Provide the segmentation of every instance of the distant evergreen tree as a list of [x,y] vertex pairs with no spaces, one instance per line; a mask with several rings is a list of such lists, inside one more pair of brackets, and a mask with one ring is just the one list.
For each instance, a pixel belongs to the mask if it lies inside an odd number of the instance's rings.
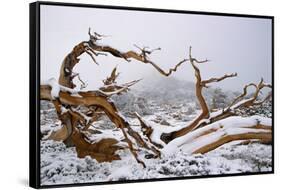
[[223,92],[221,88],[216,88],[213,93],[211,105],[211,109],[217,109],[225,107],[227,104],[227,100],[226,102],[227,97],[225,93]]

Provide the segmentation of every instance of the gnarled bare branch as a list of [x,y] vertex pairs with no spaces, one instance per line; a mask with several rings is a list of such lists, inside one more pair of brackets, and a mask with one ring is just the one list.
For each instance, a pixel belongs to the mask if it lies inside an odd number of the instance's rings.
[[[243,89],[243,93],[236,97],[226,109],[226,110],[237,109],[241,107],[248,107],[252,105],[258,105],[262,104],[262,103],[267,100],[271,97],[271,92],[264,100],[264,101],[257,101],[259,93],[260,93],[263,88],[269,88],[273,87],[269,84],[264,83],[263,79],[262,78],[258,84],[251,83],[246,85],[245,85]],[[247,96],[249,87],[253,87],[255,88],[255,92],[253,93],[252,97],[245,99],[244,100],[245,96]]]
[[201,81],[201,85],[205,87],[206,87],[207,84],[215,82],[219,82],[227,78],[236,77],[237,75],[237,73],[233,73],[231,74],[225,74],[224,76],[217,78],[213,78],[206,80]]
[[204,63],[208,61],[207,59],[203,61],[199,61],[196,59],[192,57],[192,48],[190,45],[189,50],[189,60],[195,72],[196,82],[195,87],[196,85],[196,96],[200,105],[202,111],[200,115],[195,119],[186,127],[178,131],[172,133],[172,134],[169,140],[171,140],[180,136],[182,136],[186,134],[196,128],[198,124],[201,120],[209,117],[209,109],[206,102],[204,97],[202,93],[202,88],[203,90],[201,75],[199,68],[194,64],[197,63]]

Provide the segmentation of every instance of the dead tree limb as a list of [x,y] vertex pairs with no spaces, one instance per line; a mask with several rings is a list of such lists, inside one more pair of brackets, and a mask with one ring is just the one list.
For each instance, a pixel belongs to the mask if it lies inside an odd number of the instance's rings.
[[182,136],[193,130],[197,128],[198,124],[204,119],[210,118],[209,117],[209,109],[204,97],[202,93],[203,88],[208,86],[206,85],[213,82],[218,82],[224,80],[224,79],[237,76],[237,74],[224,75],[223,77],[217,78],[213,78],[206,80],[202,80],[200,71],[198,67],[197,68],[196,63],[199,64],[206,63],[210,60],[198,60],[192,57],[192,47],[190,47],[189,50],[189,61],[193,68],[195,72],[196,84],[195,83],[196,91],[196,96],[200,105],[202,111],[200,115],[190,124],[186,127],[180,130],[173,133],[172,134],[170,138],[165,141],[169,141],[180,136]]
[[[132,136],[136,140],[137,144],[153,152],[157,155],[160,153],[153,148],[155,147],[149,146],[139,135],[136,139],[136,133],[130,128],[129,124],[118,112],[115,106],[112,102],[108,100],[108,97],[99,91],[87,91],[75,92],[71,89],[67,89],[66,87],[61,87],[64,89],[59,91],[56,98],[52,90],[56,89],[56,87],[48,85],[41,85],[40,90],[40,96],[42,100],[47,100],[52,101],[55,99],[57,111],[59,118],[63,122],[63,127],[68,129],[67,131],[76,148],[79,149],[85,150],[87,153],[91,150],[86,150],[86,148],[80,148],[81,144],[76,142],[76,140],[72,138],[74,129],[78,124],[82,125],[86,125],[85,118],[79,113],[72,110],[67,109],[66,111],[62,111],[62,105],[74,106],[83,106],[88,107],[95,106],[102,110],[116,126],[116,127],[121,129],[130,150],[132,154],[138,162],[144,166],[144,164],[138,157],[131,141],[128,137],[128,135]],[[70,138],[65,134],[61,140],[66,140],[65,137]],[[91,149],[91,146],[87,145],[88,148]],[[125,129],[128,129],[128,133],[127,133]],[[79,131],[76,130],[76,133],[79,133]],[[80,138],[78,134],[75,135]],[[74,95],[72,93],[78,93]],[[57,134],[52,136],[58,136]],[[53,140],[58,140],[57,138]],[[80,151],[81,155],[82,154],[81,150]]]
[[[152,143],[157,144],[161,141],[166,144],[164,147],[177,140],[189,135],[196,133],[202,129],[200,128],[207,128],[214,123],[219,122],[236,115],[235,110],[244,107],[248,107],[254,105],[260,105],[271,97],[271,92],[261,101],[257,101],[258,96],[263,88],[271,88],[271,85],[263,82],[263,78],[258,84],[251,83],[245,86],[242,94],[236,97],[233,101],[228,107],[218,111],[210,113],[207,104],[203,95],[202,91],[204,87],[209,87],[206,85],[215,82],[219,82],[225,79],[235,77],[237,76],[237,73],[229,74],[225,74],[224,76],[216,78],[211,78],[206,80],[202,80],[201,74],[199,68],[195,65],[208,62],[207,59],[202,61],[194,58],[191,53],[191,46],[189,52],[189,61],[191,65],[195,72],[196,84],[195,83],[196,91],[196,96],[200,105],[202,111],[198,116],[185,127],[168,130],[159,131],[156,133],[162,133],[162,134],[157,141],[153,140],[152,139]],[[213,142],[207,145],[203,148],[193,152],[196,153],[204,153],[213,149],[227,142],[239,139],[242,140],[253,139],[265,142],[270,142],[271,138],[268,137],[271,135],[271,130],[270,126],[265,126],[269,128],[266,136],[261,133],[251,135],[246,133],[238,135],[231,135],[225,136],[217,142]],[[159,130],[154,127],[146,122],[138,114],[137,117],[143,129],[144,134],[149,137],[151,137],[155,130]],[[253,87],[256,89],[251,98],[245,99],[245,97],[248,93],[247,91],[248,87]],[[210,132],[205,132],[201,136],[208,134],[212,132],[216,132],[217,130],[210,129]],[[259,128],[259,125],[255,125],[253,126]],[[189,145],[187,142],[187,146]]]
[[266,119],[259,116],[254,116],[245,118],[238,116],[234,116],[213,123],[206,126],[193,131],[187,134],[172,141],[164,148],[164,152],[172,149],[176,149],[176,147],[181,147],[186,152],[191,154],[200,153],[204,154],[205,153],[215,149],[222,145],[232,141],[239,140],[260,140],[269,142],[272,140],[271,119],[268,118]]
[[140,47],[140,54],[134,51],[122,52],[112,47],[100,44],[100,43],[96,42],[100,40],[105,36],[95,33],[91,34],[90,28],[88,33],[90,38],[89,41],[84,41],[75,46],[71,52],[67,55],[63,61],[60,71],[59,84],[69,88],[75,88],[75,85],[72,80],[73,70],[76,64],[80,61],[78,57],[84,53],[87,53],[91,57],[93,61],[97,64],[97,62],[94,56],[107,55],[106,53],[109,53],[115,57],[122,58],[129,62],[130,62],[131,58],[144,63],[150,64],[161,74],[165,76],[169,76],[173,72],[175,72],[180,65],[189,60],[184,59],[178,63],[172,68],[167,72],[160,68],[159,66],[149,59],[148,55],[156,50],[160,50],[160,47],[152,50],[148,50],[147,48],[141,49]]

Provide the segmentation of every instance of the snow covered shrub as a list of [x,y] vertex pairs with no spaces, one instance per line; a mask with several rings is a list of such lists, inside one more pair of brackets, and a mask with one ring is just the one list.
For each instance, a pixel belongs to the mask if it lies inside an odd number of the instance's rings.
[[149,115],[153,113],[149,106],[148,101],[144,98],[129,92],[128,93],[120,95],[113,96],[112,98],[114,102],[115,102],[118,109],[119,110],[126,116],[134,116],[134,113],[137,112],[141,115]]

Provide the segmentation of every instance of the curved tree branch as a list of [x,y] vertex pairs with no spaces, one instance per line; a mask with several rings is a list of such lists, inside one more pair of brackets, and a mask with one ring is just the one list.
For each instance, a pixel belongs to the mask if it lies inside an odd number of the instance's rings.
[[199,61],[196,59],[192,57],[192,48],[190,45],[189,52],[189,60],[195,72],[196,82],[195,87],[196,85],[196,96],[200,105],[202,111],[200,115],[195,119],[186,127],[178,131],[172,133],[170,138],[165,140],[167,143],[167,140],[170,141],[177,137],[182,136],[186,134],[196,128],[198,124],[201,120],[209,117],[209,109],[204,97],[202,93],[203,88],[200,70],[199,69],[195,64],[196,63],[205,63],[209,61],[207,59],[203,61]]
[[236,77],[237,75],[237,73],[234,73],[230,74],[225,74],[224,76],[217,78],[212,78],[207,80],[203,80],[201,83],[202,86],[207,87],[206,85],[210,83],[217,82],[219,82],[227,78]]
[[131,58],[144,63],[151,64],[161,75],[168,76],[175,72],[180,65],[189,59],[184,59],[178,63],[172,68],[167,72],[160,68],[159,66],[149,59],[148,55],[157,50],[160,50],[160,48],[149,50],[146,47],[142,49],[137,46],[140,49],[141,53],[138,53],[134,51],[122,52],[110,46],[100,44],[96,41],[102,40],[103,35],[101,35],[95,32],[93,36],[89,28],[89,32],[88,32],[90,39],[89,41],[84,41],[75,46],[71,52],[65,57],[61,66],[59,80],[59,84],[69,88],[75,88],[75,85],[72,80],[73,70],[76,64],[80,61],[78,57],[84,53],[87,53],[92,59],[94,63],[98,64],[94,56],[102,55],[106,55],[106,53],[109,53],[115,57],[122,58],[129,62],[130,62]]

